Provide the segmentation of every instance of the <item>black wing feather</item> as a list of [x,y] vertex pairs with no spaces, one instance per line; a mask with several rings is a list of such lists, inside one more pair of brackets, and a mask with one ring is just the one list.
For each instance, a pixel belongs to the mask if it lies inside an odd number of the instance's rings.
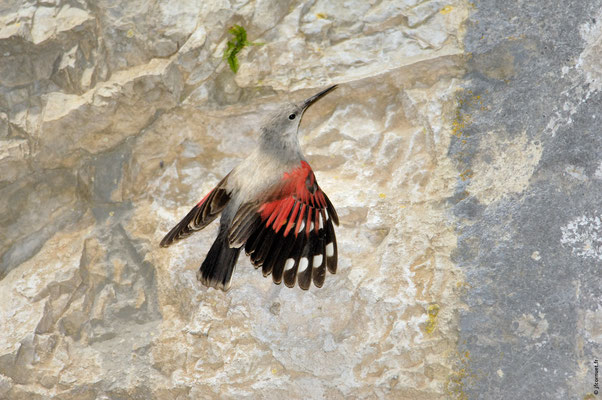
[[194,207],[190,211],[186,216],[165,235],[160,244],[161,247],[168,247],[174,242],[185,238],[197,231],[202,229],[214,220],[222,211],[230,199],[230,192],[224,187],[228,177],[227,175],[205,198]]
[[245,246],[245,251],[256,268],[261,267],[264,276],[272,275],[273,281],[278,284],[284,281],[286,286],[293,287],[297,281],[301,289],[308,290],[313,280],[315,287],[322,287],[325,280],[326,270],[334,274],[337,266],[337,251],[333,223],[338,225],[338,216],[331,202],[318,186],[312,173],[305,181],[304,190],[298,187],[292,192],[282,191],[262,202],[245,203],[241,205],[233,220],[228,237],[231,248]]

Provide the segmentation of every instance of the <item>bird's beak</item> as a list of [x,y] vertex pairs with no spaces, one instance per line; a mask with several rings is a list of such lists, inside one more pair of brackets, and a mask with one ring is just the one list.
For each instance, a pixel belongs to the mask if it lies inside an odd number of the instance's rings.
[[307,99],[303,104],[303,110],[307,109],[309,106],[333,90],[338,86],[334,85],[326,89]]

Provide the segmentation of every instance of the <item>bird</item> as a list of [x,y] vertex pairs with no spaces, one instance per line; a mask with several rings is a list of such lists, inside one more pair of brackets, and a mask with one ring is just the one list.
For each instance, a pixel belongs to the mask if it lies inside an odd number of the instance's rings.
[[337,271],[338,253],[334,225],[339,226],[339,219],[334,206],[318,184],[314,173],[302,152],[298,137],[300,122],[306,110],[338,86],[333,85],[301,102],[286,104],[270,115],[260,129],[258,143],[255,149],[229,173],[176,225],[165,236],[160,243],[160,247],[166,247],[206,227],[221,214],[218,234],[197,273],[197,279],[205,286],[226,291],[230,288],[232,277],[239,255],[243,248],[256,269],[260,268],[266,278],[271,274],[273,282],[279,284],[283,281],[287,287],[294,287],[296,281],[301,289],[308,290],[312,283],[319,288],[323,286],[327,269],[332,275]]

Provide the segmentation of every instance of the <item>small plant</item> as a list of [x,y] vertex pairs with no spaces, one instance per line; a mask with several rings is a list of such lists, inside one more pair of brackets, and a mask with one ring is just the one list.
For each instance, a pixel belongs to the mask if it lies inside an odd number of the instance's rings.
[[224,50],[223,59],[227,61],[229,65],[231,70],[236,74],[239,68],[239,63],[237,58],[237,54],[246,46],[251,45],[255,46],[262,45],[265,43],[251,42],[247,41],[247,35],[246,31],[242,26],[238,25],[233,25],[228,31],[234,37],[228,41],[226,49]]

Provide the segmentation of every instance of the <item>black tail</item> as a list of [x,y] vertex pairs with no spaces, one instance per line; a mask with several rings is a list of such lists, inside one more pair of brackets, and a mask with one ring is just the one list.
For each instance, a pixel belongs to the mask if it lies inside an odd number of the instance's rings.
[[228,243],[227,234],[219,233],[207,255],[197,274],[198,280],[202,282],[205,286],[218,288],[226,292],[229,288],[231,279],[241,248],[230,248]]

